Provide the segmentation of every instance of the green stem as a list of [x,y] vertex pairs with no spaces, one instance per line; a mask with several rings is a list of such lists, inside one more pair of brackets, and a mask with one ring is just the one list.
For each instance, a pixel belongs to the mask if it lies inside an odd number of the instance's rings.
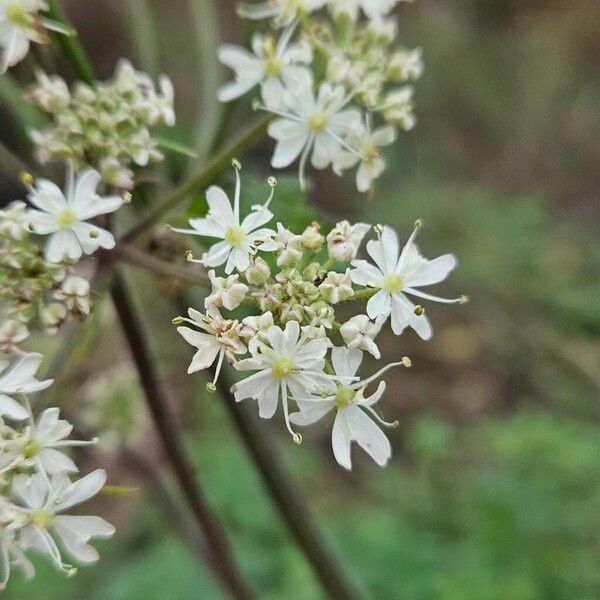
[[350,302],[354,301],[367,300],[376,294],[380,289],[366,288],[355,292],[353,296],[344,302]]
[[224,149],[198,174],[177,188],[162,202],[149,210],[147,215],[142,219],[124,235],[123,240],[129,243],[157,223],[167,213],[193,194],[201,192],[223,169],[227,167],[232,159],[238,156],[263,137],[266,133],[269,117],[265,117],[254,123]]
[[159,62],[157,46],[158,37],[151,9],[147,0],[125,0],[124,5],[127,14],[127,18],[131,28],[133,38],[136,48],[136,53],[143,69],[155,75],[157,74]]
[[[71,35],[66,35],[58,33],[51,33],[52,36],[60,47],[73,67],[77,75],[81,80],[89,85],[93,85],[95,79],[94,70],[75,34]],[[47,13],[48,17],[73,29],[69,22],[64,15],[61,6],[57,0],[47,0],[48,9]]]

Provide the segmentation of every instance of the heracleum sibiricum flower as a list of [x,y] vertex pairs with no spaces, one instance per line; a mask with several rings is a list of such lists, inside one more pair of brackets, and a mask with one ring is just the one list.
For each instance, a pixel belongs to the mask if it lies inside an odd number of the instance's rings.
[[194,328],[179,326],[176,331],[190,344],[198,349],[188,368],[188,374],[207,369],[217,361],[216,373],[210,386],[213,391],[225,357],[232,363],[236,354],[243,354],[248,350],[241,338],[241,324],[236,320],[224,319],[217,308],[212,307],[204,314],[192,308],[188,309],[189,318],[178,317],[173,320],[174,324],[190,323]]
[[240,215],[240,200],[241,184],[239,174],[239,164],[235,161],[236,183],[233,207],[225,191],[217,186],[212,186],[207,190],[206,195],[209,210],[206,217],[189,219],[190,229],[172,228],[176,232],[199,236],[204,236],[223,240],[213,245],[199,260],[189,259],[211,268],[225,265],[225,272],[229,275],[236,269],[243,273],[250,265],[251,257],[255,255],[258,249],[267,249],[265,242],[271,239],[274,234],[272,230],[262,227],[272,220],[273,215],[268,209],[273,197],[275,181],[270,179],[271,192],[265,204],[253,207],[251,211],[242,221]]
[[1,50],[0,69],[0,74],[4,73],[9,67],[13,66],[25,58],[29,50],[31,42],[38,43],[48,43],[48,37],[38,12],[49,9],[45,1],[41,0],[0,0],[0,46]]
[[370,229],[370,225],[363,223],[350,224],[346,219],[336,224],[336,225],[326,237],[329,256],[333,259],[340,262],[351,262],[356,256],[363,239]]
[[53,383],[52,379],[40,381],[34,377],[40,365],[43,357],[38,353],[29,353],[19,357],[12,365],[4,361],[0,361],[0,416],[5,416],[14,420],[23,420],[29,416],[27,410],[13,397],[25,394],[31,394],[47,388]]
[[286,28],[277,43],[273,36],[254,33],[252,40],[252,53],[240,46],[228,44],[220,45],[218,53],[219,60],[235,72],[235,79],[223,85],[218,91],[218,99],[222,102],[228,102],[243,95],[260,83],[262,96],[268,106],[280,106],[284,89],[299,82],[312,80],[310,72],[306,67],[312,60],[312,52],[310,46],[304,42],[289,44],[295,29],[293,25]]
[[267,105],[266,109],[281,117],[269,124],[268,132],[277,142],[271,162],[274,168],[284,168],[290,165],[300,156],[299,175],[301,186],[305,188],[305,173],[306,163],[310,155],[313,168],[326,169],[344,147],[353,151],[344,140],[360,129],[361,117],[360,112],[353,108],[347,108],[348,98],[343,87],[339,86],[332,87],[329,83],[322,83],[315,98],[311,85],[299,85],[295,90],[287,90],[283,97],[282,109],[278,110],[271,108]]
[[32,475],[16,475],[12,481],[12,493],[14,501],[3,508],[13,513],[12,527],[18,529],[21,547],[26,550],[32,549],[46,556],[57,569],[68,574],[74,574],[77,569],[71,565],[64,563],[55,539],[59,540],[61,545],[72,558],[79,563],[88,564],[96,562],[99,557],[97,550],[87,543],[94,538],[109,538],[114,534],[115,528],[102,518],[94,516],[66,515],[62,513],[88,500],[100,492],[106,481],[106,472],[99,469],[72,483],[65,474],[54,475],[49,479],[40,473]]
[[357,442],[373,459],[381,467],[385,466],[391,457],[391,446],[388,439],[374,420],[387,427],[397,427],[397,422],[387,423],[371,408],[383,395],[386,385],[384,381],[380,382],[376,391],[370,396],[364,396],[367,385],[380,377],[384,372],[393,367],[411,365],[408,359],[388,365],[373,375],[359,382],[356,376],[364,355],[361,350],[342,347],[334,347],[331,352],[332,365],[337,379],[336,383],[331,382],[328,391],[320,396],[304,397],[294,396],[301,411],[290,415],[291,422],[297,425],[304,426],[314,424],[334,409],[336,414],[332,432],[332,446],[335,458],[339,464],[348,470],[352,469],[351,458],[351,445],[353,441]]
[[327,351],[327,344],[321,339],[308,340],[300,335],[300,325],[294,321],[289,321],[283,329],[275,325],[269,328],[264,334],[267,341],[257,338],[250,341],[249,348],[251,357],[234,363],[234,367],[240,371],[258,371],[234,385],[234,395],[237,402],[250,398],[258,401],[259,413],[262,418],[271,419],[275,413],[281,396],[286,425],[295,442],[300,443],[302,438],[292,430],[289,421],[289,409],[288,400],[290,396],[301,397],[316,391],[321,391],[330,379],[323,371],[325,364],[325,355]]
[[259,20],[273,18],[276,25],[281,26],[287,26],[297,18],[304,16],[320,9],[327,5],[328,0],[268,0],[252,4],[245,2],[239,6],[238,13],[245,18]]
[[57,263],[67,260],[79,260],[83,254],[93,254],[98,248],[111,249],[115,246],[115,240],[112,234],[104,229],[87,222],[95,217],[114,212],[123,205],[123,198],[117,195],[102,197],[96,191],[101,179],[100,173],[90,168],[80,172],[75,181],[72,168],[69,164],[67,175],[67,183],[65,192],[48,179],[38,179],[28,195],[28,199],[37,209],[29,209],[24,218],[24,225],[31,231],[39,235],[50,235],[45,247],[45,258],[51,262]]
[[353,349],[357,348],[369,352],[375,359],[381,359],[381,354],[375,340],[381,329],[387,317],[379,316],[373,321],[366,315],[357,315],[352,317],[340,327],[340,333],[344,342],[349,349]]
[[211,293],[205,300],[205,308],[208,309],[212,307],[218,308],[223,307],[228,310],[233,310],[239,306],[244,300],[249,290],[248,286],[239,281],[239,274],[231,275],[227,278],[217,277],[214,270],[210,270],[208,274],[212,288]]
[[367,313],[370,318],[374,319],[380,316],[391,317],[392,331],[399,336],[406,327],[412,327],[422,339],[427,340],[433,335],[431,325],[421,306],[416,306],[408,299],[407,295],[443,303],[454,304],[464,302],[466,298],[445,299],[423,292],[417,288],[435,284],[444,280],[457,264],[456,257],[450,253],[429,261],[421,256],[414,241],[420,225],[418,221],[414,230],[401,252],[397,233],[390,227],[378,228],[378,239],[367,242],[367,252],[376,265],[363,260],[354,260],[352,264],[354,268],[349,272],[353,283],[378,290],[367,302]]
[[75,473],[79,471],[72,459],[63,452],[66,448],[94,445],[98,440],[84,441],[67,439],[73,430],[73,426],[69,422],[59,419],[59,409],[54,407],[43,411],[35,422],[30,414],[31,423],[20,432],[3,441],[0,456],[0,473],[19,467],[29,467],[34,466],[38,472],[44,472],[49,475],[55,475],[59,473]]

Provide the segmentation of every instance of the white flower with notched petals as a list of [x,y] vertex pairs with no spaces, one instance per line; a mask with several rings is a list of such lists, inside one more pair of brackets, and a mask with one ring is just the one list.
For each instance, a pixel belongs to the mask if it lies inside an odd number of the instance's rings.
[[268,311],[259,315],[246,317],[242,322],[242,327],[240,333],[241,337],[249,340],[259,336],[263,341],[267,342],[266,333],[274,324],[273,314],[269,311]]
[[353,349],[357,348],[369,352],[373,357],[377,359],[381,358],[381,354],[374,340],[379,333],[387,317],[378,316],[373,323],[367,315],[356,315],[343,324],[340,329],[340,333],[346,345],[349,349]]
[[229,310],[233,310],[239,306],[244,300],[249,290],[248,286],[239,282],[239,274],[232,275],[226,278],[217,277],[213,269],[208,273],[212,288],[211,294],[205,300],[205,308],[216,307],[223,307]]
[[416,306],[408,299],[407,294],[421,298],[449,304],[463,303],[466,298],[446,299],[434,296],[421,291],[417,288],[438,283],[444,280],[457,264],[456,256],[447,254],[430,261],[421,256],[414,241],[421,222],[417,222],[415,229],[400,254],[399,240],[396,232],[389,227],[384,227],[378,235],[378,240],[371,240],[367,245],[367,252],[376,264],[374,265],[364,260],[356,260],[351,263],[355,268],[349,272],[353,283],[378,290],[367,302],[367,314],[372,319],[382,316],[387,317],[391,315],[392,331],[399,336],[406,327],[412,327],[422,339],[427,340],[433,335],[431,325],[421,306]]
[[120,196],[101,197],[95,192],[101,180],[100,174],[90,167],[81,172],[74,181],[72,166],[68,167],[66,192],[64,193],[53,182],[43,179],[37,181],[35,187],[31,189],[27,199],[38,209],[29,209],[24,218],[24,224],[33,232],[40,235],[51,235],[45,247],[45,256],[48,261],[58,263],[66,259],[77,260],[84,254],[90,255],[99,248],[112,249],[115,245],[115,239],[111,233],[86,221],[97,216],[114,212],[124,203]]
[[71,434],[73,426],[65,420],[59,419],[59,408],[51,408],[43,411],[36,421],[27,426],[22,433],[16,435],[13,439],[5,440],[0,458],[0,472],[4,472],[17,467],[26,466],[33,466],[49,475],[54,475],[60,473],[76,473],[78,469],[72,459],[62,452],[65,448],[94,445],[98,440],[84,441],[66,439]]
[[335,228],[327,235],[327,243],[329,256],[333,259],[342,262],[349,262],[355,258],[364,237],[370,228],[370,224],[360,223],[352,225],[346,220],[336,224]]
[[270,18],[274,18],[277,25],[284,26],[289,24],[299,17],[320,9],[327,5],[328,0],[268,0],[252,4],[244,3],[239,7],[238,12],[242,17],[255,20]]
[[42,0],[0,0],[0,46],[1,50],[0,69],[0,74],[4,73],[9,67],[13,66],[25,58],[29,50],[30,42],[41,43],[47,43],[48,39],[39,17],[39,11],[48,9],[47,3]]
[[211,307],[204,315],[190,307],[188,311],[189,318],[179,317],[174,319],[174,323],[188,323],[194,326],[194,329],[183,326],[177,328],[178,333],[191,345],[198,349],[188,368],[188,374],[209,368],[217,360],[216,372],[212,384],[208,384],[213,391],[225,357],[232,362],[236,354],[242,354],[247,351],[246,346],[241,339],[241,324],[236,320],[229,320],[223,318],[217,308]]
[[326,169],[344,147],[357,153],[344,139],[360,129],[361,117],[359,110],[345,108],[349,100],[345,94],[344,88],[340,86],[333,87],[328,83],[323,83],[320,87],[316,99],[311,85],[300,85],[293,90],[287,90],[283,97],[283,106],[281,110],[264,107],[282,117],[270,123],[268,132],[277,142],[271,163],[274,168],[286,168],[300,156],[299,173],[301,186],[305,188],[305,169],[307,160],[312,150],[311,163],[316,169]]
[[286,425],[295,442],[300,443],[302,438],[292,430],[289,422],[288,395],[303,397],[313,392],[321,391],[331,378],[322,372],[325,365],[324,357],[327,351],[327,343],[321,339],[308,340],[300,335],[300,325],[294,321],[289,321],[283,329],[274,325],[265,332],[266,342],[261,339],[253,339],[248,346],[252,357],[233,364],[236,369],[242,371],[258,371],[234,385],[234,395],[237,402],[247,398],[252,398],[258,401],[259,413],[262,418],[272,418],[276,411],[280,396],[282,400]]
[[22,420],[28,418],[28,411],[12,397],[16,395],[33,393],[48,388],[54,381],[50,379],[39,382],[34,376],[42,360],[42,355],[37,353],[30,353],[20,357],[10,368],[5,361],[0,361],[0,416],[5,416],[14,420]]
[[336,414],[332,432],[332,444],[334,455],[338,463],[349,471],[352,467],[351,458],[351,445],[354,440],[368,453],[379,466],[384,467],[391,457],[391,446],[388,439],[373,419],[386,427],[396,427],[398,422],[388,423],[382,420],[372,407],[382,397],[386,386],[384,381],[380,382],[376,391],[370,396],[365,396],[365,390],[368,384],[380,377],[385,371],[395,366],[408,365],[408,359],[388,365],[372,376],[362,381],[357,381],[356,374],[362,361],[363,354],[361,350],[338,347],[332,349],[332,363],[338,382],[330,386],[329,393],[321,396],[305,397],[294,397],[301,411],[290,415],[291,422],[297,425],[304,426],[314,424],[334,409]]
[[100,492],[106,481],[106,473],[102,470],[97,470],[73,483],[63,474],[53,476],[49,481],[42,473],[31,475],[17,475],[12,480],[12,494],[15,500],[9,507],[14,514],[15,525],[21,524],[19,531],[20,544],[23,549],[32,549],[48,557],[56,568],[68,574],[72,574],[77,571],[73,566],[64,563],[55,539],[59,540],[62,546],[75,561],[85,564],[91,564],[98,560],[99,554],[88,542],[94,538],[109,538],[114,534],[115,528],[102,518],[94,516],[74,516],[62,514],[71,508],[88,500]]
[[265,36],[256,32],[252,39],[253,54],[241,46],[224,44],[219,47],[219,60],[235,72],[235,79],[223,85],[218,91],[218,99],[222,102],[228,102],[243,95],[257,85],[261,85],[262,96],[267,106],[279,107],[285,87],[291,87],[302,81],[310,83],[313,79],[307,67],[312,61],[312,51],[309,45],[303,42],[289,45],[295,29],[293,25],[286,29],[277,43],[272,36]]
[[240,222],[240,190],[239,165],[236,165],[236,185],[234,203],[233,208],[227,195],[222,188],[213,185],[208,189],[206,195],[209,209],[207,217],[190,219],[189,223],[192,229],[173,229],[177,232],[210,237],[223,240],[211,247],[200,259],[195,261],[212,268],[225,264],[225,271],[229,276],[235,268],[240,272],[244,272],[250,265],[250,258],[256,254],[258,249],[266,249],[261,246],[274,235],[273,231],[262,227],[273,219],[273,215],[268,209],[274,193],[274,181],[269,197],[263,206],[254,206],[252,212]]
[[386,168],[386,160],[381,156],[380,147],[391,145],[396,139],[396,130],[392,125],[385,126],[372,131],[370,120],[367,118],[367,125],[363,133],[355,138],[356,143],[360,156],[352,152],[344,151],[337,155],[333,164],[334,171],[341,176],[345,170],[353,167],[360,163],[356,176],[357,189],[361,192],[367,192],[371,187],[374,180],[381,176]]

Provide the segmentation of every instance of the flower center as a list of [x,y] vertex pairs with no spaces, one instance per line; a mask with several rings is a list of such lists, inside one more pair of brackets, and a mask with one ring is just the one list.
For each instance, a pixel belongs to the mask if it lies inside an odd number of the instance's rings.
[[396,293],[401,291],[404,287],[404,278],[400,275],[396,273],[388,273],[383,280],[383,284],[382,288],[386,290],[391,293]]
[[225,239],[231,247],[235,247],[241,245],[244,241],[246,237],[245,231],[239,226],[230,226],[226,231],[225,235]]
[[322,111],[318,111],[313,113],[309,119],[308,124],[310,130],[316,133],[322,132],[326,129],[328,122],[328,115]]
[[265,69],[265,74],[269,77],[278,77],[282,72],[282,62],[278,56],[273,56],[268,58],[266,62]]
[[29,26],[29,15],[27,11],[21,6],[19,2],[15,2],[6,6],[5,12],[7,17],[9,21],[18,26],[24,28]]
[[350,405],[353,401],[356,394],[355,390],[347,386],[343,386],[338,388],[335,398],[334,403],[336,408],[339,409],[344,408]]
[[296,369],[294,363],[292,359],[288,357],[281,357],[275,361],[272,367],[272,375],[277,379],[286,379],[294,373]]
[[57,221],[60,228],[64,229],[68,229],[72,227],[77,221],[77,217],[75,213],[71,210],[68,209],[63,211],[57,215]]
[[38,442],[34,440],[30,440],[24,448],[23,451],[23,456],[27,459],[33,458],[39,454],[41,447]]
[[54,524],[55,516],[53,513],[43,509],[36,509],[29,514],[29,518],[30,522],[39,527],[46,529],[50,527]]

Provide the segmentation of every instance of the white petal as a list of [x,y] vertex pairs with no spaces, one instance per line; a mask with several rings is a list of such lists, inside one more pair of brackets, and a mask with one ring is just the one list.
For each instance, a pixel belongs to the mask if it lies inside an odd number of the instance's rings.
[[279,382],[271,379],[268,385],[260,391],[260,395],[258,398],[259,414],[261,418],[268,419],[272,418],[276,411],[278,403],[280,386]]
[[53,448],[45,448],[39,452],[39,459],[44,469],[50,476],[58,473],[74,473],[79,470],[72,459],[63,453]]
[[391,456],[391,444],[383,432],[361,409],[356,406],[350,406],[345,410],[348,428],[350,429],[352,437],[373,459],[378,465],[382,467],[386,465]]
[[364,286],[375,285],[375,286],[380,285],[383,278],[383,273],[378,268],[364,260],[356,260],[351,263],[355,268],[349,271],[349,275],[353,283]]
[[299,156],[309,140],[309,135],[307,131],[294,137],[283,139],[277,142],[271,161],[271,165],[275,168],[285,168],[294,162]]
[[367,313],[370,318],[374,319],[380,316],[388,316],[392,309],[392,298],[390,293],[385,290],[380,290],[367,301]]
[[301,411],[290,414],[290,422],[296,425],[303,426],[311,425],[317,422],[332,410],[334,406],[332,400],[324,400],[322,401],[308,402],[296,401]]
[[55,511],[59,512],[86,501],[97,494],[102,488],[106,481],[106,473],[103,469],[98,469],[68,486],[62,497],[62,501],[55,506]]
[[66,200],[62,191],[56,184],[48,180],[41,179],[36,182],[35,188],[28,196],[28,200],[35,206],[43,211],[54,214],[64,210],[67,206]]
[[347,410],[341,410],[337,412],[332,431],[332,447],[334,455],[338,463],[347,470],[352,470],[351,457],[351,435],[347,423],[345,414]]
[[448,275],[457,265],[457,258],[452,254],[447,254],[427,262],[424,266],[420,268],[406,280],[406,285],[409,287],[415,286],[416,287],[434,284],[443,281]]
[[206,191],[206,197],[209,208],[209,215],[225,227],[238,224],[234,215],[232,207],[229,198],[222,188],[213,185]]
[[8,396],[0,393],[0,416],[8,418],[13,420],[20,421],[28,418],[28,411],[15,400]]
[[344,346],[340,347],[334,347],[331,351],[331,359],[336,375],[342,378],[341,382],[344,386],[352,383],[352,379],[356,374],[363,358],[363,352],[359,349],[349,349]]
[[59,230],[51,235],[45,247],[45,256],[48,261],[55,263],[60,263],[66,258],[73,260],[77,260],[81,258],[83,252],[75,234],[69,230]]
[[24,225],[30,230],[39,235],[46,235],[50,233],[56,232],[59,228],[55,215],[48,213],[32,209],[27,211],[23,221]]

